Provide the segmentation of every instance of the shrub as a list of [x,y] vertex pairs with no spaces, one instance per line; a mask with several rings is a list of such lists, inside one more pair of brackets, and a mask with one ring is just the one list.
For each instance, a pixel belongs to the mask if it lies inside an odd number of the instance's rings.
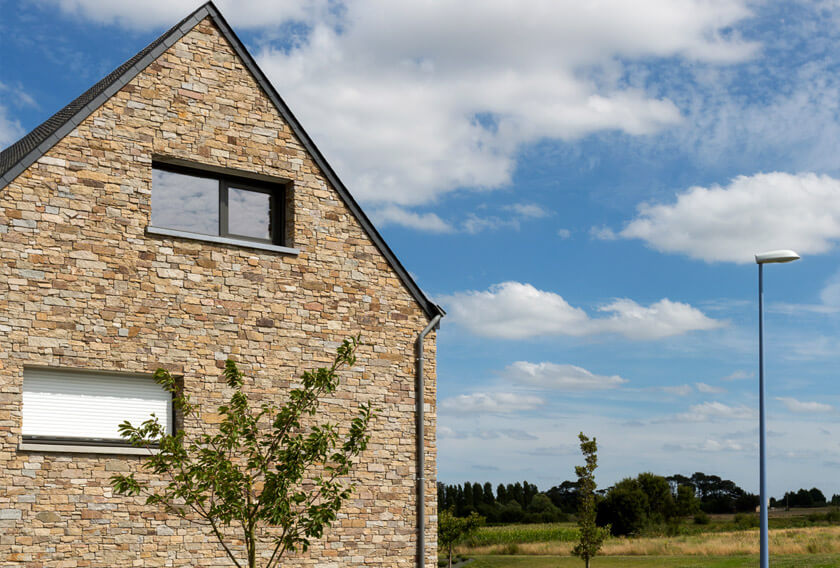
[[694,524],[699,525],[709,525],[711,520],[709,515],[705,512],[701,511],[694,515]]
[[751,528],[758,527],[760,523],[758,515],[753,514],[739,513],[735,515],[734,520],[735,525],[739,528]]
[[825,514],[825,520],[830,523],[840,523],[840,509],[835,508]]

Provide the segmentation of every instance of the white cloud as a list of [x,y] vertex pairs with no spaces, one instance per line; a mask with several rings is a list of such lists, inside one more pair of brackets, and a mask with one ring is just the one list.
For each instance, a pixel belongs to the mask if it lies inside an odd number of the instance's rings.
[[503,378],[520,383],[547,389],[566,391],[581,391],[602,390],[616,388],[629,381],[616,375],[608,376],[595,374],[583,368],[566,364],[556,364],[548,362],[534,363],[523,361],[518,361],[506,367],[500,374]]
[[5,106],[0,105],[0,150],[12,144],[24,135],[25,131],[19,121],[13,119],[8,116],[8,111]]
[[387,206],[382,208],[374,209],[371,213],[371,218],[377,226],[383,227],[389,225],[399,225],[418,230],[435,233],[449,233],[455,230],[452,226],[433,213],[429,213],[419,214],[415,212],[408,211],[398,206]]
[[750,379],[754,377],[754,373],[741,370],[736,371],[725,377],[721,378],[722,381],[732,381],[745,380]]
[[666,451],[688,451],[711,452],[742,452],[749,448],[743,443],[730,439],[724,439],[720,440],[712,439],[708,439],[701,443],[666,444],[665,447]]
[[691,406],[688,412],[679,414],[675,417],[677,421],[690,422],[706,422],[718,420],[745,420],[754,418],[755,412],[751,408],[744,406],[730,406],[716,401],[714,402],[706,402]]
[[592,226],[589,231],[590,236],[596,240],[611,241],[617,240],[619,237],[613,230],[608,227],[601,226],[597,227]]
[[440,426],[437,431],[437,437],[441,439],[464,439],[471,438],[483,440],[489,440],[498,439],[503,436],[515,440],[525,441],[528,440],[536,440],[539,438],[521,429],[509,428],[487,430],[465,431],[466,432],[457,431],[450,427],[446,426]]
[[491,216],[479,217],[471,212],[461,226],[466,233],[475,234],[488,230],[496,230],[502,228],[509,228],[519,231],[522,222],[527,220],[547,217],[552,213],[535,204],[516,203],[511,205],[503,206],[502,210],[511,214],[504,217],[496,216]]
[[606,317],[593,318],[582,309],[571,306],[563,297],[552,292],[539,290],[529,284],[514,282],[505,282],[490,287],[487,291],[469,291],[438,298],[450,314],[451,320],[477,335],[510,339],[521,339],[538,336],[563,335],[580,337],[601,334],[617,334],[633,340],[652,340],[683,334],[690,331],[714,329],[723,326],[722,322],[709,318],[699,310],[687,304],[664,299],[647,306],[642,306],[629,299],[618,299],[597,309]]
[[535,409],[544,403],[543,399],[538,396],[507,392],[492,392],[490,393],[476,393],[461,395],[445,399],[440,404],[441,410],[463,413],[511,413]]
[[[634,136],[651,134],[681,122],[681,113],[672,101],[644,90],[626,76],[633,71],[628,62],[673,59],[724,65],[746,60],[756,53],[759,45],[742,40],[732,27],[751,16],[748,0],[607,0],[595,6],[574,0],[533,0],[524,3],[505,0],[463,0],[457,3],[366,0],[350,2],[275,0],[219,0],[218,5],[235,28],[259,31],[257,60],[358,198],[371,202],[417,206],[462,187],[495,188],[509,183],[521,146],[544,139],[572,140],[600,131],[619,131]],[[115,2],[108,0],[39,0],[72,16],[133,29],[161,28],[173,24],[199,4],[198,0],[149,0],[142,2]]]
[[789,411],[797,413],[826,413],[833,412],[833,407],[828,404],[817,402],[810,402],[800,401],[791,397],[777,397],[775,398],[783,403]]
[[571,140],[597,131],[616,130],[632,135],[651,134],[680,122],[680,112],[672,102],[625,84],[621,60],[673,57],[719,63],[745,60],[757,47],[723,31],[750,15],[743,2],[646,0],[630,4],[617,0],[600,4],[598,9],[575,1],[536,0],[525,4],[494,0],[467,0],[456,3],[399,3],[364,0],[347,5],[339,28],[316,21],[310,34],[288,50],[268,46],[256,55],[260,63],[360,199],[409,205],[422,204],[461,187],[494,188],[510,183],[519,147],[545,138]]
[[519,219],[513,218],[503,219],[497,216],[481,217],[471,213],[466,218],[462,225],[464,232],[471,234],[475,234],[489,230],[496,230],[502,228],[510,228],[518,231],[520,227]]
[[723,388],[710,385],[702,382],[698,382],[694,384],[699,392],[707,394],[716,394],[726,392]]
[[693,387],[687,383],[682,385],[666,386],[661,387],[661,389],[664,393],[680,396],[687,396],[693,393],[694,391]]
[[4,83],[0,82],[0,150],[15,142],[26,133],[20,122],[10,116],[9,104],[15,107],[38,106],[33,98],[19,87],[12,87]]
[[557,230],[557,236],[561,238],[562,239],[567,239],[571,237],[571,232],[569,229],[561,228]]
[[829,176],[810,173],[794,174],[775,172],[734,178],[728,186],[694,187],[678,195],[675,204],[641,204],[637,216],[617,235],[623,238],[644,240],[650,247],[663,252],[680,253],[709,262],[726,261],[741,263],[754,263],[754,253],[772,249],[791,248],[802,254],[816,254],[828,252],[840,237],[840,181]]
[[[66,14],[103,24],[114,25],[133,30],[146,30],[158,27],[170,27],[179,21],[202,4],[203,0],[149,0],[142,2],[116,2],[112,0],[40,0],[41,4],[57,6]],[[309,0],[305,2],[298,0],[216,0],[215,3],[234,27],[249,28],[263,28],[280,25],[290,21],[310,22],[316,19],[328,16],[326,0]]]
[[505,206],[504,209],[513,212],[521,218],[542,218],[550,215],[550,212],[536,204],[528,203],[517,203],[509,206]]

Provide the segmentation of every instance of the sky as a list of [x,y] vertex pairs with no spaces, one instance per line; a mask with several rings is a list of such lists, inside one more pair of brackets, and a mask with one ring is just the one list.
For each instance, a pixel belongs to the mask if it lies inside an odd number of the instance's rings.
[[[543,490],[572,478],[580,457],[576,435],[581,431],[599,440],[598,484],[604,486],[647,470],[664,475],[701,471],[733,480],[749,491],[758,492],[757,273],[753,253],[776,249],[796,249],[802,261],[765,267],[765,330],[770,494],[816,485],[828,495],[840,492],[840,263],[840,3],[830,0],[791,3],[733,0],[558,0],[446,2],[219,0],[218,6],[289,106],[422,288],[448,312],[438,336],[438,479],[446,483],[531,481]],[[0,0],[0,148],[12,143],[200,5],[195,1]]]

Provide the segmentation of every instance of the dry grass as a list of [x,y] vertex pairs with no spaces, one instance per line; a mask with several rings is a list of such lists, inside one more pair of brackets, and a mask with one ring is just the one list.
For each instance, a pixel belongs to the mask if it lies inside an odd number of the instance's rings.
[[[686,536],[634,538],[611,538],[607,540],[600,554],[610,556],[723,556],[759,554],[759,535],[756,529],[733,532],[710,533]],[[772,554],[795,554],[840,553],[840,526],[800,528],[770,530],[770,549]],[[458,552],[480,555],[507,554],[568,556],[574,543],[564,542],[540,542],[542,543],[500,544],[470,548],[462,547]]]

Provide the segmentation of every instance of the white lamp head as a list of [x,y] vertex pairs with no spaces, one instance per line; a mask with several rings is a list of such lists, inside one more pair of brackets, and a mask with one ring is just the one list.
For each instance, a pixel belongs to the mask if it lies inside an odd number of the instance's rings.
[[769,263],[782,263],[794,261],[800,259],[800,256],[795,252],[791,250],[775,250],[757,254],[756,253],[755,258],[756,263],[760,264]]

